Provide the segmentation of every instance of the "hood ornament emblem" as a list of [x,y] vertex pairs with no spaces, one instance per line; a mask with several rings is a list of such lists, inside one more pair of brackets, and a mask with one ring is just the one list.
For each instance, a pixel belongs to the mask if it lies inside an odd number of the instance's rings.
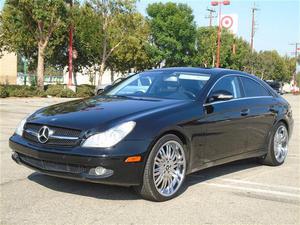
[[46,126],[42,126],[44,127],[41,127],[39,131],[38,130],[38,134],[37,137],[39,142],[44,144],[45,143],[49,140],[50,134],[50,129]]

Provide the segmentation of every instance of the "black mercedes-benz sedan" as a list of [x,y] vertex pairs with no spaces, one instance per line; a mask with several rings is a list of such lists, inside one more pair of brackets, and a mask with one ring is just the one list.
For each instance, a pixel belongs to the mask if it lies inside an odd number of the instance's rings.
[[17,162],[42,173],[55,176],[114,185],[133,186],[146,200],[163,201],[173,198],[179,193],[186,175],[205,168],[245,158],[256,158],[264,164],[275,166],[281,165],[287,156],[289,139],[293,128],[292,110],[288,102],[263,81],[252,75],[237,71],[224,69],[184,68],[165,68],[138,73],[118,83],[98,96],[58,104],[40,109],[21,121],[10,140],[10,146],[13,150],[12,158]]

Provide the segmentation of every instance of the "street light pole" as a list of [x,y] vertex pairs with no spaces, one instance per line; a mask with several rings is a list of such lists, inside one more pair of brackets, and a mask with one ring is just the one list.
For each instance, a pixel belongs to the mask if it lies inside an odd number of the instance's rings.
[[221,39],[222,26],[221,21],[221,5],[223,5],[219,3],[219,18],[218,33],[218,37],[217,52],[217,58],[216,67],[219,68],[220,66],[220,55]]
[[219,20],[218,31],[218,35],[217,52],[217,56],[216,67],[219,68],[220,66],[220,56],[221,40],[221,34],[222,30],[221,17],[222,13],[221,8],[222,4],[225,5],[230,5],[230,1],[229,1],[223,0],[225,1],[212,1],[211,4],[213,6],[218,6],[219,4]]
[[296,62],[295,65],[295,70],[293,74],[293,91],[291,92],[295,93],[295,89],[297,86],[298,85],[296,81],[296,77],[298,64],[298,52],[300,49],[299,47],[298,49],[298,45],[300,45],[300,43],[296,43],[298,42],[294,43],[293,43],[289,45],[294,45],[295,47],[295,52],[293,52],[295,55]]
[[252,18],[251,31],[251,35],[250,42],[251,52],[253,52],[254,41],[255,29],[256,24],[255,23],[255,11],[258,11],[259,9],[255,7],[255,4],[254,7],[252,9]]
[[[72,85],[72,80],[73,64],[73,24],[70,24],[69,33],[69,45],[68,54],[69,52],[68,59],[68,68],[69,72],[68,87],[71,87]],[[71,0],[70,3],[70,11],[73,9],[71,9],[73,5],[73,0]]]

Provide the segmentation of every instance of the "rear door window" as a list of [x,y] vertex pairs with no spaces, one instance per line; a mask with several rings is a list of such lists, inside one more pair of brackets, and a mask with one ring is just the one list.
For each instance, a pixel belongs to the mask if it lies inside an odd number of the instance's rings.
[[266,96],[271,96],[271,95],[262,85],[255,81],[249,78],[243,77],[241,77],[241,81],[242,81],[245,94],[245,97],[249,97]]

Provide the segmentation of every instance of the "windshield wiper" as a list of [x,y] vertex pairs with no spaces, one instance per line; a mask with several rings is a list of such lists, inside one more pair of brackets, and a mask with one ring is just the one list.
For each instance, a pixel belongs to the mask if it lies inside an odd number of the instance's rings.
[[130,96],[124,95],[110,95],[111,97],[124,98],[132,98]]
[[111,95],[112,97],[123,98],[130,99],[139,100],[154,101],[158,101],[158,99],[154,99],[151,97],[136,96],[120,95]]

